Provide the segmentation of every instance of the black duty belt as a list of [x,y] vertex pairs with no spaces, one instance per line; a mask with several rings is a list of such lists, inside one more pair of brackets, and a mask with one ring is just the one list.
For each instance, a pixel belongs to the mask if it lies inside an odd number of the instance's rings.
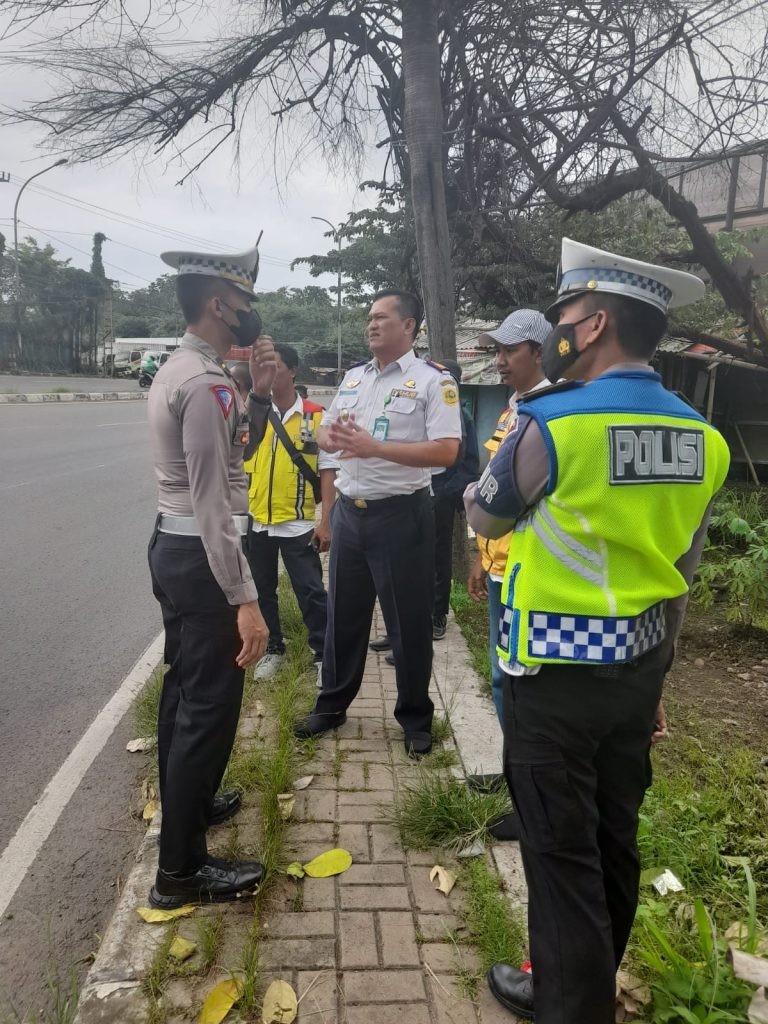
[[339,499],[343,504],[356,510],[370,513],[400,506],[406,506],[417,503],[429,495],[429,488],[425,487],[409,494],[391,496],[379,499],[373,499],[353,498],[343,494],[339,494]]

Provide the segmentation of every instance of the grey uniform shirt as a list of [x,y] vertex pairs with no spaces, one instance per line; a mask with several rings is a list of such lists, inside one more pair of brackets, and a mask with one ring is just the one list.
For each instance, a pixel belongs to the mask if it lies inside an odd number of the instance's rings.
[[[513,455],[513,474],[520,497],[525,506],[521,511],[519,519],[539,501],[544,494],[549,480],[549,458],[545,442],[537,423],[530,419]],[[495,538],[503,536],[514,528],[516,520],[503,520],[490,514],[474,502],[478,483],[471,483],[464,492],[464,501],[468,524],[480,535]],[[676,566],[689,588],[704,547],[712,506],[711,501],[701,523],[695,532],[689,550],[678,559]],[[689,596],[687,592],[666,602],[666,634],[677,644]],[[500,659],[500,667],[510,675],[528,675],[538,673],[540,666],[522,666],[515,662],[509,663]],[[633,363],[614,364],[612,371],[626,370],[654,372],[646,363]]]
[[[377,419],[387,419],[387,442],[420,442],[444,439],[461,439],[462,435],[458,388],[448,370],[442,371],[420,359],[411,350],[380,371],[376,359],[348,370],[330,407],[323,416],[322,425],[327,426],[337,419],[342,410],[348,410],[358,425],[373,434]],[[380,458],[340,459],[336,487],[346,497],[371,500],[412,493],[429,485],[432,469],[404,466]]]
[[233,382],[223,369],[213,348],[192,334],[186,333],[179,348],[157,372],[149,395],[148,416],[158,490],[158,511],[170,515],[195,516],[212,573],[231,606],[257,600],[257,591],[231,515],[248,513],[248,490],[243,461],[249,430],[248,417]]

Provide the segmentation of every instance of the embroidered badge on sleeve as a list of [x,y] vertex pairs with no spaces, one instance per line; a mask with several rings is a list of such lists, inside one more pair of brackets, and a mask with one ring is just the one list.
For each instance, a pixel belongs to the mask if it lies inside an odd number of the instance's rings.
[[224,385],[214,385],[209,388],[221,408],[225,418],[228,419],[235,401],[233,391],[228,387]]

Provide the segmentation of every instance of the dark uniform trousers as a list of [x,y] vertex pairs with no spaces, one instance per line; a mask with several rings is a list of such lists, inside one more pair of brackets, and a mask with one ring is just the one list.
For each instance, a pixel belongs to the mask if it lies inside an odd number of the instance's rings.
[[237,608],[230,605],[212,573],[201,538],[155,533],[150,543],[149,560],[154,595],[160,603],[165,630],[165,662],[169,666],[164,678],[158,721],[159,779],[163,814],[160,843],[160,867],[166,871],[189,872],[196,870],[207,858],[206,835],[208,813],[224,773],[234,741],[242,701],[244,670],[237,667],[235,660],[241,646],[237,626]]
[[266,531],[250,532],[247,553],[255,585],[259,594],[259,604],[269,632],[269,652],[283,654],[285,649],[279,613],[278,590],[278,556],[281,555],[307,629],[309,644],[318,660],[323,656],[327,609],[327,595],[323,584],[321,559],[311,542],[314,531],[308,523],[308,533],[292,537],[270,536]]
[[319,714],[345,711],[359,691],[364,670],[375,601],[378,595],[395,662],[398,696],[394,716],[406,733],[430,732],[434,706],[428,694],[432,663],[432,609],[434,578],[434,523],[429,493],[426,488],[411,495],[397,496],[369,502],[367,508],[357,508],[350,499],[341,496],[332,510],[332,536],[329,563],[328,619],[322,672],[323,684],[314,709]]
[[640,869],[636,840],[638,812],[651,778],[649,749],[668,656],[664,644],[632,664],[608,669],[609,678],[601,668],[545,665],[537,675],[507,678],[504,689],[505,775],[520,819],[522,856],[528,888],[529,930],[537,1024],[613,1024],[615,1017],[615,976],[630,934],[637,905]]
[[451,493],[443,493],[436,487],[432,500],[435,525],[435,580],[433,614],[435,618],[448,616],[452,578],[453,544],[453,534],[456,511],[456,495]]

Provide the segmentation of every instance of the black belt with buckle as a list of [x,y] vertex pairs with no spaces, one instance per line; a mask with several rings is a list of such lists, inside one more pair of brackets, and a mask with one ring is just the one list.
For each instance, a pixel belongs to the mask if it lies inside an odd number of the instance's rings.
[[408,505],[420,500],[429,495],[429,488],[425,487],[409,494],[397,495],[379,499],[352,498],[343,494],[339,494],[339,500],[345,505],[360,511],[374,512],[400,505]]

